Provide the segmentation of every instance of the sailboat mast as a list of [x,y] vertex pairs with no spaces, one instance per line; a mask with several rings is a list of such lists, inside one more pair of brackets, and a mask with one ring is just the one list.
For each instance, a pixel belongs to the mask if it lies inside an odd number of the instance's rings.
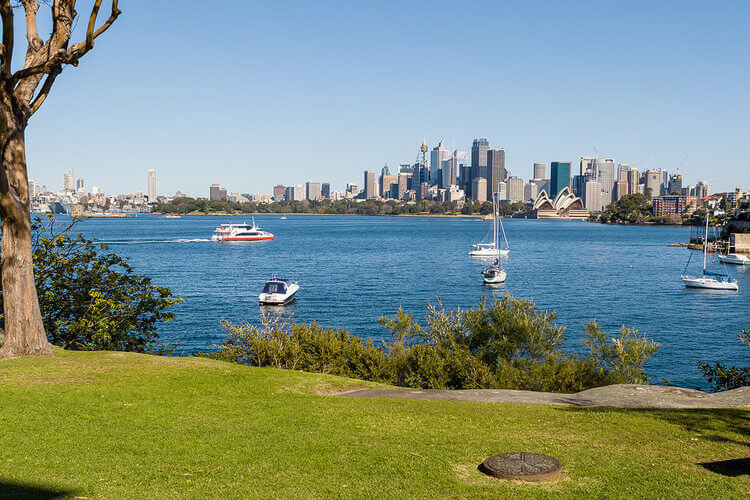
[[707,262],[707,256],[708,234],[708,230],[709,220],[708,213],[707,213],[706,217],[705,236],[704,234],[703,251],[704,249],[703,256],[703,274],[705,275],[706,266]]

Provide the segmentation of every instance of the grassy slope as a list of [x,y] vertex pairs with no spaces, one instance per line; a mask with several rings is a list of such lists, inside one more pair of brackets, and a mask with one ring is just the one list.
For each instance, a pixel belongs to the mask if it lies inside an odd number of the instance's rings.
[[[326,392],[364,383],[322,375],[244,367],[203,359],[157,357],[120,353],[75,353],[58,351],[50,359],[19,359],[0,362],[0,497],[49,489],[79,496],[135,497],[304,496],[518,496],[537,497],[573,494],[582,496],[739,497],[750,494],[750,476],[730,477],[710,472],[697,463],[748,457],[750,411],[650,411],[581,409],[542,406],[424,401],[352,399],[321,395]],[[554,484],[525,484],[495,480],[480,474],[475,467],[488,455],[517,449],[552,454],[562,460],[566,478]]]

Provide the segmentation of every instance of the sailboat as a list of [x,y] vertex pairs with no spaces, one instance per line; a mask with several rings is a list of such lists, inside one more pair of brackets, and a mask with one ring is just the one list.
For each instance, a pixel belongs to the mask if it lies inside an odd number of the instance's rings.
[[[493,222],[491,230],[493,234],[492,243],[479,243],[472,245],[472,249],[469,251],[469,255],[475,257],[485,257],[496,258],[500,256],[507,256],[510,251],[502,220],[498,215],[498,194],[496,191],[493,195]],[[499,244],[499,231],[502,232],[505,248],[501,248]]]
[[287,218],[285,212],[280,219],[282,220],[286,220]]
[[690,261],[690,257],[681,278],[686,287],[693,288],[698,288],[720,290],[727,290],[734,291],[738,290],[738,286],[736,280],[730,279],[728,275],[707,270],[707,256],[709,219],[707,213],[706,218],[705,234],[703,241],[703,266],[702,275],[698,277],[689,276],[685,274]]

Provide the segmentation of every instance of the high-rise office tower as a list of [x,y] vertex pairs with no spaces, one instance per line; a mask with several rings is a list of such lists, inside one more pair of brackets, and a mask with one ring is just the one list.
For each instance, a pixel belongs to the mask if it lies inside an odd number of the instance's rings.
[[443,146],[443,142],[441,140],[438,145],[430,153],[430,178],[429,180],[430,184],[437,184],[441,182],[438,176],[439,171],[442,167],[442,162],[445,160],[450,158],[451,154],[449,150]]
[[617,165],[617,176],[616,180],[621,181],[627,181],[627,174],[630,168],[630,164],[623,164],[621,163]]
[[285,193],[285,201],[304,201],[306,193],[305,187],[300,184],[295,185],[287,187]]
[[374,171],[364,171],[364,187],[365,197],[368,199],[372,199],[376,198],[378,191],[376,183],[376,179]]
[[594,160],[593,170],[596,176],[596,180],[602,185],[602,202],[605,207],[613,201],[614,185],[616,173],[616,168],[614,159],[610,158],[598,158]]
[[472,181],[472,193],[475,193],[473,197],[472,196],[473,201],[483,202],[487,200],[487,179],[482,177],[475,177]]
[[523,201],[524,197],[524,180],[517,177],[510,177],[506,180],[507,188],[507,199],[514,203]]
[[682,175],[675,173],[669,177],[667,192],[666,194],[681,193],[682,187]]
[[396,175],[382,174],[380,177],[380,183],[379,181],[380,189],[380,196],[384,198],[388,198],[392,197],[391,194],[392,185],[398,183],[398,178]]
[[322,183],[321,188],[321,194],[324,199],[329,199],[331,198],[331,194],[330,185],[329,183]]
[[505,164],[505,153],[504,149],[487,149],[487,156],[488,178],[488,187],[487,199],[492,200],[492,193],[496,191],[498,182],[506,180],[507,174]]
[[227,201],[227,192],[226,188],[221,188],[219,184],[213,184],[210,186],[209,201]]
[[538,194],[538,187],[537,183],[529,182],[524,185],[524,202],[528,203],[529,202],[533,202],[537,198]]
[[71,190],[71,191],[75,190],[75,179],[73,171],[63,172],[63,190]]
[[487,169],[487,152],[489,148],[489,143],[487,139],[483,138],[479,139],[474,139],[471,150],[471,163],[472,171],[471,175],[472,179],[477,177],[488,178]]
[[556,195],[566,187],[570,187],[571,171],[571,162],[560,162],[556,161],[551,163],[551,168],[550,189],[549,196],[554,198]]
[[600,211],[603,209],[602,194],[602,186],[598,181],[590,180],[586,182],[584,198],[583,199],[585,208],[592,212],[596,211]]
[[317,182],[311,182],[307,181],[305,187],[305,198],[310,201],[318,201],[322,199],[321,183]]
[[85,183],[83,178],[80,178],[76,180],[76,189],[77,191],[82,189],[85,187]]
[[644,177],[645,193],[650,199],[661,194],[661,190],[662,174],[660,170],[648,170],[644,172]]
[[636,194],[639,192],[638,187],[640,180],[640,173],[637,168],[631,167],[628,171],[627,176],[628,190],[628,194]]
[[669,175],[667,171],[664,169],[658,169],[661,173],[662,177],[661,184],[660,189],[661,187],[661,194],[668,194],[667,192],[669,179]]
[[546,176],[546,164],[544,163],[534,163],[533,168],[533,179],[544,179]]
[[148,185],[148,202],[157,202],[157,175],[155,169],[150,169],[147,171]]
[[628,185],[627,181],[623,180],[619,180],[614,182],[613,202],[619,200],[628,193]]
[[579,175],[583,175],[588,179],[592,179],[596,177],[593,169],[594,161],[594,157],[581,157],[579,165]]
[[412,175],[411,173],[399,173],[398,178],[398,188],[397,197],[399,200],[404,199],[405,195],[409,188],[409,182]]
[[585,192],[585,187],[587,179],[585,175],[574,175],[572,181],[571,189],[574,195],[579,197],[583,199]]
[[286,190],[286,186],[284,185],[275,185],[273,188],[273,195],[274,201],[280,201],[284,199],[285,197]]
[[390,175],[390,170],[388,165],[387,162],[381,170],[381,175]]
[[457,182],[458,170],[457,158],[454,152],[449,158],[442,161],[441,169],[441,178],[438,186],[445,189],[448,189]]
[[496,186],[496,191],[498,194],[498,201],[506,201],[509,199],[508,196],[507,183],[504,181],[500,181]]

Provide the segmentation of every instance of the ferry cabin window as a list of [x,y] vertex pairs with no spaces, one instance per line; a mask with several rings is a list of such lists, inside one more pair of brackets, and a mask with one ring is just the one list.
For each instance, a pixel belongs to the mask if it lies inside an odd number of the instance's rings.
[[267,283],[263,289],[263,293],[284,293],[284,286],[278,283]]

